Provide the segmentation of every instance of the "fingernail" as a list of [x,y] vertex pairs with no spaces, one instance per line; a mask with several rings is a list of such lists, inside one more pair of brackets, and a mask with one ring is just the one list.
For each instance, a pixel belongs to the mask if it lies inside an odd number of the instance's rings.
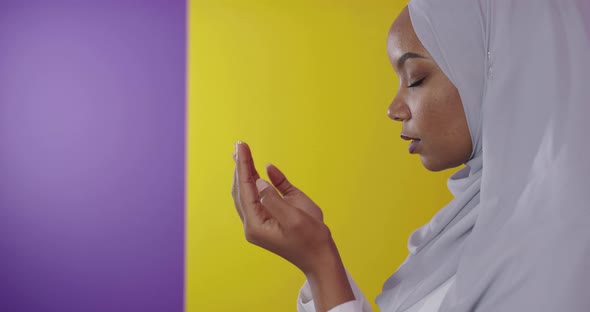
[[243,141],[237,141],[234,146],[235,148],[235,159],[237,160],[239,156],[239,150],[238,145],[243,143],[241,142]]
[[236,159],[236,153],[232,153],[232,157],[235,163]]
[[256,185],[259,193],[260,192],[261,192],[270,186],[270,184],[264,180],[263,179],[259,179],[256,181]]

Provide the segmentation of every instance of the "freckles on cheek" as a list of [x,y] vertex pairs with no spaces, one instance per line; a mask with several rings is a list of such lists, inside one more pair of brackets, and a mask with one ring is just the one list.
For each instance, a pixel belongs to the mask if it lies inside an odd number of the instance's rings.
[[433,99],[427,92],[422,92],[427,94],[420,96],[415,98],[414,104],[410,106],[410,110],[412,115],[412,118],[418,120],[423,120],[426,122],[434,115],[432,111],[433,109],[432,105]]
[[438,131],[436,132],[444,131],[444,121],[448,112],[446,112],[444,107],[444,103],[435,97],[431,97],[426,99],[422,106],[421,106],[419,110],[419,114],[423,122],[423,126],[431,131]]
[[[436,122],[439,126],[441,135],[452,136],[457,134],[457,128],[459,125],[459,123],[463,117],[463,110],[460,102],[456,104],[456,99],[451,95],[447,94],[442,96],[438,96],[437,98],[435,107],[431,113],[435,115],[433,118],[436,118]],[[456,108],[459,106],[459,109]]]

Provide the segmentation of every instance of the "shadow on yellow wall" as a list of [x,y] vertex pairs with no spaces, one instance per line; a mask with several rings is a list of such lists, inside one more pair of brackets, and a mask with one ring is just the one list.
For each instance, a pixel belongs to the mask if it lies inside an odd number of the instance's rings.
[[423,169],[418,158],[407,154],[407,143],[398,139],[402,126],[386,118],[387,107],[399,85],[385,53],[388,28],[407,1],[378,0],[360,1],[347,0],[259,1],[192,0],[189,4],[189,86],[187,208],[187,263],[186,311],[296,311],[295,301],[304,276],[284,260],[245,241],[240,220],[235,211],[230,193],[234,163],[231,158],[234,141],[243,140],[250,144],[260,172],[264,171],[264,164],[270,162],[281,168],[294,184],[303,190],[323,208],[326,221],[331,228],[346,266],[369,300],[373,301],[386,278],[394,271],[407,255],[406,242],[410,233],[430,219],[450,198],[445,182],[450,173],[432,173]]

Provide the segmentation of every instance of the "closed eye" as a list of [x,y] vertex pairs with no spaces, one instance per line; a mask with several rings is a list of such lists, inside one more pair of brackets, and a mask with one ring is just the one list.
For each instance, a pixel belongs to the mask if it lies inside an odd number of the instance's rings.
[[407,86],[409,88],[417,87],[418,86],[422,84],[425,79],[426,78],[422,78],[422,79],[416,81]]

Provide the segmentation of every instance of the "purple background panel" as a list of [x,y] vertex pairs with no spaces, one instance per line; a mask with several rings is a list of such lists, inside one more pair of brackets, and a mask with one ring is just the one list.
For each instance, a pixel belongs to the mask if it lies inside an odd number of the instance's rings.
[[182,311],[184,292],[184,233],[186,18],[186,1],[5,1],[0,1],[0,311],[78,311],[143,311]]

